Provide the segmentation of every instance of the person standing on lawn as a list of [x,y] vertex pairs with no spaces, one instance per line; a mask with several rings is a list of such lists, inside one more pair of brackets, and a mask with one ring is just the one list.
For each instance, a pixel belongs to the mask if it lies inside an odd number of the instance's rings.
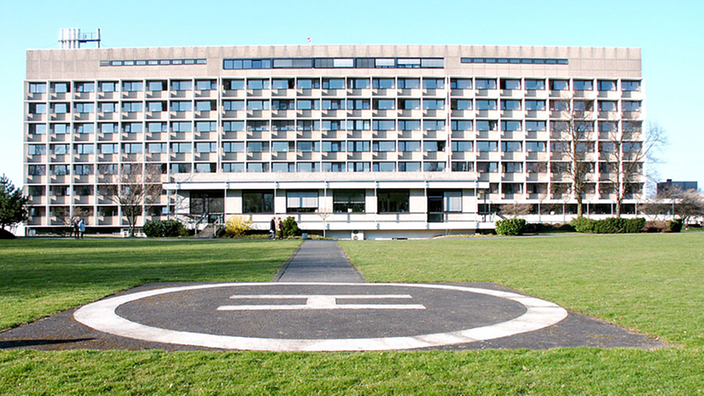
[[281,217],[278,217],[276,223],[276,230],[279,237],[279,239],[284,239],[283,224]]
[[78,233],[77,237],[81,239],[83,239],[85,231],[85,224],[84,219],[81,218],[78,222]]
[[277,222],[275,217],[272,217],[272,218],[270,222],[270,229],[269,227],[270,234],[270,238],[273,240],[277,239],[276,238],[276,234]]

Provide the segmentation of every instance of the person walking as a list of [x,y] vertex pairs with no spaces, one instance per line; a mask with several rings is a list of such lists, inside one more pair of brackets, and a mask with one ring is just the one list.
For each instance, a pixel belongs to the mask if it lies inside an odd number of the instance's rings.
[[79,239],[79,229],[78,222],[77,220],[73,220],[72,223],[72,233],[75,238],[75,239]]
[[270,222],[270,229],[269,227],[270,234],[270,238],[273,240],[277,239],[276,238],[276,234],[277,222],[275,217],[272,217],[272,218]]
[[85,231],[85,223],[83,219],[81,218],[78,223],[78,233],[77,237],[78,237],[81,239],[83,239]]
[[276,223],[276,231],[279,237],[279,239],[284,239],[283,224],[281,217],[278,217]]

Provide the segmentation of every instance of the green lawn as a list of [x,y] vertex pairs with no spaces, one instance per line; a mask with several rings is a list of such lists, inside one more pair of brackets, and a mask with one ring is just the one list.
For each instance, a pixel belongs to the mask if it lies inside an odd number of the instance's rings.
[[[656,337],[676,346],[653,351],[626,349],[563,348],[544,351],[502,350],[451,352],[292,353],[231,352],[89,351],[37,352],[33,351],[0,351],[0,394],[440,394],[704,394],[704,233],[610,236],[572,235],[550,237],[380,242],[341,242],[353,262],[369,281],[430,282],[492,281],[559,303],[571,310],[593,315]],[[5,327],[104,296],[146,281],[198,281],[269,280],[296,246],[296,242],[208,242],[23,240],[0,242],[0,323]]]

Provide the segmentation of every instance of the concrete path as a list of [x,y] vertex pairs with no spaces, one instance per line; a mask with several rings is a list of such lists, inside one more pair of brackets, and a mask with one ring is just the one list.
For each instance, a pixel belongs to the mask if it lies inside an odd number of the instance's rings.
[[273,282],[329,282],[352,283],[365,283],[364,279],[351,265],[340,247],[335,241],[323,240],[305,240],[293,257],[279,272],[274,278]]

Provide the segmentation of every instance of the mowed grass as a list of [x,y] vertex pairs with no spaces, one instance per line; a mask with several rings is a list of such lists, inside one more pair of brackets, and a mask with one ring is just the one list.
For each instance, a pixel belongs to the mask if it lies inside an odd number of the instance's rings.
[[0,241],[0,329],[28,322],[41,317],[93,301],[116,292],[149,282],[270,281],[284,262],[290,257],[301,241],[183,241],[86,239],[78,241],[70,239],[19,239],[8,241]]
[[594,316],[651,335],[672,344],[704,348],[704,232],[677,234],[601,235],[572,235],[543,237],[471,239],[462,240],[420,241],[341,242],[354,264],[370,282],[495,282],[546,300],[553,301],[570,310]]
[[[516,394],[572,395],[577,394],[660,394],[683,395],[704,393],[703,299],[704,233],[679,235],[571,236],[529,238],[380,242],[341,242],[353,262],[369,281],[430,282],[490,281],[499,283],[561,304],[567,308],[603,318],[678,345],[657,350],[566,348],[539,351],[513,350],[340,353],[277,353],[243,352],[80,351],[40,352],[24,350],[0,351],[0,394],[121,394],[128,395],[177,394],[345,394],[360,395],[417,394],[421,395]],[[243,267],[230,273],[226,268],[195,269],[183,274],[182,259],[193,264],[199,244],[171,245],[163,241],[117,241],[112,254],[97,248],[92,255],[106,257],[120,253],[120,243],[151,243],[162,253],[154,254],[153,269],[135,263],[148,256],[146,251],[127,261],[136,264],[128,281],[110,283],[119,270],[99,276],[103,260],[84,262],[83,271],[96,271],[95,275],[65,275],[57,268],[53,277],[28,276],[31,261],[45,262],[35,269],[59,267],[60,246],[49,247],[44,240],[33,248],[20,240],[25,256],[14,264],[14,275],[26,284],[16,290],[40,289],[44,283],[65,282],[65,298],[85,287],[90,287],[91,277],[103,278],[104,290],[126,288],[129,283],[156,280],[269,280],[285,259],[267,268],[259,250],[286,246],[267,242],[252,245],[255,251],[237,265],[228,260],[229,269]],[[219,243],[214,242],[199,253],[218,255]],[[225,242],[237,258],[240,245]],[[40,299],[24,299],[27,310]],[[3,268],[7,244],[0,245]],[[6,273],[0,273],[4,297]],[[73,242],[66,241],[65,249],[70,255]],[[48,261],[36,257],[42,255],[54,256]]]

